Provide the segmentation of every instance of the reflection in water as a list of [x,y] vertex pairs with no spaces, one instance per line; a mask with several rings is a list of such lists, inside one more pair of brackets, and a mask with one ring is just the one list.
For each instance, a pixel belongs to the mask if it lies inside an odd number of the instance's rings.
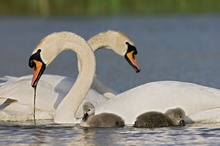
[[45,131],[43,131],[40,129],[36,131],[37,132],[33,134],[33,139],[35,144],[39,145],[43,144],[47,144],[46,143]]
[[81,127],[83,128],[79,128],[81,131],[81,133],[78,133],[80,134],[74,137],[72,142],[71,143],[71,144],[78,145],[86,145],[91,146],[96,145],[95,137],[95,133],[93,129],[87,128]]
[[46,122],[39,123],[35,126],[25,123],[15,123],[7,124],[1,123],[0,130],[0,144],[3,145],[13,144],[46,145],[86,145],[90,146],[99,145],[143,145],[150,144],[148,145],[159,144],[178,145],[182,144],[186,145],[201,144],[210,144],[208,145],[216,144],[220,142],[219,135],[220,137],[220,124],[197,124],[188,125],[184,127],[177,127],[155,128],[134,128],[130,126],[126,126],[123,128],[89,128],[81,127],[78,125],[60,125]]

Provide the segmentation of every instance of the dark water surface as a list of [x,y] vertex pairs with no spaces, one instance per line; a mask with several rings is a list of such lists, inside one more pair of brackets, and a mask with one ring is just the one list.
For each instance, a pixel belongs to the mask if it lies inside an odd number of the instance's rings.
[[220,129],[220,124],[188,125],[184,127],[155,128],[148,129],[142,128],[135,128],[127,126],[123,128],[83,128],[77,125],[76,126],[70,125],[64,125],[48,124],[48,120],[45,125],[45,123],[41,121],[41,123],[34,126],[30,123],[9,123],[5,124],[1,123],[0,128],[0,141],[1,145],[20,145],[18,144],[27,145],[87,145],[95,146],[100,145],[115,145],[113,146],[122,145],[134,146],[139,145],[220,145],[219,133]]
[[[134,42],[138,50],[137,60],[142,70],[138,75],[134,71],[123,58],[115,54],[109,50],[100,50],[96,52],[97,62],[97,75],[103,82],[118,92],[124,91],[143,83],[164,80],[174,80],[191,82],[213,87],[220,88],[220,18],[218,15],[188,16],[175,15],[173,16],[162,15],[158,16],[121,16],[117,17],[113,16],[91,17],[51,17],[47,18],[37,17],[12,17],[0,16],[0,78],[6,75],[19,76],[26,75],[32,73],[32,69],[28,68],[28,59],[34,48],[41,39],[52,32],[61,31],[69,31],[74,32],[87,39],[100,32],[110,29],[119,30],[127,34]],[[117,129],[103,128],[82,128],[78,126],[49,124],[42,123],[35,126],[28,122],[26,123],[0,123],[0,145],[16,145],[20,144],[35,145],[149,145],[160,145],[164,144],[171,145],[220,145],[220,124],[188,125],[182,128],[178,127],[154,129],[136,129],[128,126],[124,128]],[[77,62],[75,54],[67,51],[63,53],[47,68],[46,73],[63,75],[71,77],[76,77],[77,73]]]

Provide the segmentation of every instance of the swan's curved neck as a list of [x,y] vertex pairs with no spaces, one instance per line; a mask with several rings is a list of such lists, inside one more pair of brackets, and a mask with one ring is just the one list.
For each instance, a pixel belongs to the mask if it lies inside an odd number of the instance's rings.
[[109,40],[110,42],[109,35],[107,32],[103,32],[105,33],[100,33],[94,36],[87,41],[88,43],[91,47],[94,52],[99,49],[102,48],[113,49],[110,47]]
[[72,50],[76,52],[78,57],[78,60],[82,62],[81,70],[80,71],[75,83],[68,93],[59,105],[56,110],[54,121],[56,123],[74,123],[76,119],[75,118],[75,114],[79,106],[87,94],[92,84],[95,73],[95,57],[93,52],[90,47],[85,40],[78,36],[70,34],[66,36],[64,42],[62,46],[62,50],[68,50],[68,49]]
[[[93,51],[94,52],[99,49],[101,48],[105,48],[112,49],[109,45],[109,34],[106,34],[106,32],[102,33],[100,33],[94,36],[87,41],[87,42],[91,47]],[[78,69],[80,72],[82,65],[82,64],[80,60],[78,60]]]

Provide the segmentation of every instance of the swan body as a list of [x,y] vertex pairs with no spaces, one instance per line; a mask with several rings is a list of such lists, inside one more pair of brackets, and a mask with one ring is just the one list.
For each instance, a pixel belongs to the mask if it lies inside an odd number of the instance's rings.
[[[6,118],[5,116],[0,119],[3,120],[25,120],[25,116],[22,119],[20,115],[10,119],[11,115],[7,116],[8,111],[12,112],[18,111],[17,109],[21,109],[20,106],[24,107],[24,111],[21,111],[21,115],[28,115],[33,107],[33,89],[30,85],[31,79],[31,75],[25,75],[27,76],[17,77],[7,76],[0,79],[6,82],[0,84],[0,104],[2,104],[2,108],[0,110],[0,114],[2,113],[8,117]],[[76,80],[68,77],[48,74],[42,76],[40,80],[37,88],[37,115],[42,115],[35,118],[42,119],[53,119],[56,109],[60,103],[67,94]],[[87,41],[91,46],[93,51],[97,50],[104,47],[108,49],[112,49],[113,51],[121,56],[125,56],[129,47],[132,47],[133,43],[126,35],[120,32],[110,30],[105,32],[100,33]],[[105,102],[110,98],[114,97],[117,93],[111,89],[106,86],[100,81],[95,76],[93,82],[92,86],[85,98],[83,102],[88,101],[92,102],[93,105],[96,106]],[[75,114],[75,118],[82,118],[83,114],[82,107],[82,103]],[[79,70],[81,70],[82,66],[81,60],[79,60],[78,63]],[[134,64],[139,68],[137,64],[134,59]],[[32,118],[30,114],[30,116],[26,120]],[[17,116],[17,112],[13,114]],[[44,113],[45,114],[38,114],[38,113]],[[129,42],[129,45],[125,44]],[[133,62],[128,62],[131,64]]]
[[198,122],[203,123],[209,123],[220,122],[220,90],[191,83],[180,82],[176,81],[159,81],[155,82],[147,83],[131,89],[125,92],[119,94],[113,98],[109,100],[103,104],[96,107],[96,113],[98,114],[103,112],[107,112],[116,114],[124,119],[126,125],[131,125],[135,122],[135,118],[139,115],[145,112],[150,111],[155,111],[164,112],[168,109],[176,107],[181,107],[185,112],[188,117],[184,119],[186,123]]

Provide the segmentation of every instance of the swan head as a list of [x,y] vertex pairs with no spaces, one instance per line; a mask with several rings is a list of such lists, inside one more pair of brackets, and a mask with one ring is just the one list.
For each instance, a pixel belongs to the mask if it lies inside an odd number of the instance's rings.
[[132,45],[128,42],[124,43],[127,45],[127,50],[124,56],[125,58],[131,66],[135,69],[136,73],[140,72],[140,68],[137,62],[135,57],[137,54],[138,53],[135,46]]
[[56,36],[61,35],[58,33],[54,33],[47,36],[43,39],[40,42],[35,48],[32,54],[29,59],[29,67],[34,68],[34,71],[31,85],[33,86],[31,87],[36,87],[39,80],[41,76],[46,68],[46,66],[50,64],[54,59],[61,51],[61,49],[57,49],[61,47],[61,43],[58,42],[60,41],[55,39],[59,38]]
[[140,72],[140,68],[136,60],[135,56],[136,56],[138,52],[134,44],[131,40],[127,35],[123,33],[118,31],[108,30],[106,33],[106,34],[108,37],[108,41],[109,47],[108,45],[106,46],[112,49],[112,50],[121,56],[125,56],[124,57],[128,62],[135,70],[137,73]]
[[31,85],[33,86],[31,87],[36,87],[38,82],[46,67],[46,64],[42,61],[41,54],[41,50],[40,48],[37,52],[32,55],[31,56],[29,60],[29,67],[34,68],[34,71]]
[[89,39],[88,42],[94,51],[95,51],[101,48],[105,48],[113,50],[113,51],[119,55],[124,57],[128,62],[135,70],[136,72],[140,72],[140,68],[137,62],[135,57],[137,54],[137,50],[132,41],[127,35],[119,31],[109,30],[104,32],[103,32],[96,35]]
[[82,119],[82,121],[87,121],[88,117],[95,114],[95,109],[94,105],[90,102],[85,102],[83,106],[83,109],[84,115]]

